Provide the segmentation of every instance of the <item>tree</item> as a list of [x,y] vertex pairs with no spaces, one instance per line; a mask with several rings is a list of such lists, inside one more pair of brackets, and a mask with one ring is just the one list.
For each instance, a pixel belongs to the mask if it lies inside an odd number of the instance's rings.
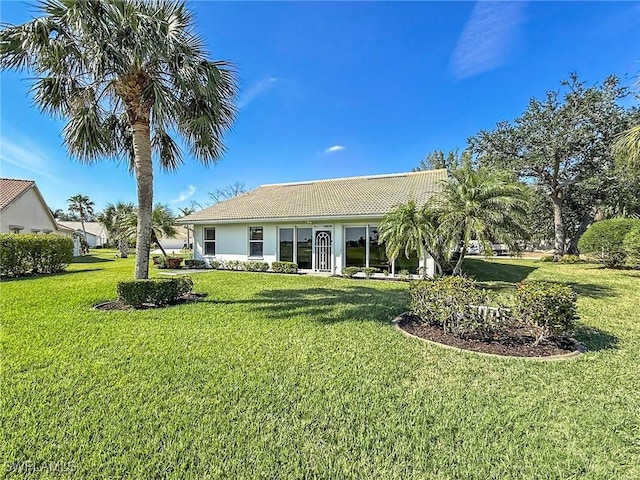
[[624,163],[628,168],[637,172],[640,172],[640,123],[639,125],[635,125],[623,132],[618,136],[614,145],[614,153],[619,155]]
[[460,253],[452,274],[461,274],[463,261],[469,246],[469,240],[475,237],[484,248],[485,252],[492,251],[491,243],[495,242],[506,243],[512,251],[519,248],[518,242],[526,238],[527,233],[523,225],[527,210],[528,197],[526,188],[521,183],[514,181],[512,177],[504,172],[491,171],[486,168],[475,169],[468,163],[462,167],[451,172],[450,178],[439,198],[440,208],[440,229],[450,233],[450,250],[457,248]]
[[412,172],[439,169],[445,169],[451,171],[462,166],[464,162],[471,162],[471,152],[468,150],[463,151],[461,155],[458,150],[451,151],[445,156],[443,150],[435,150],[429,153],[419,164],[417,167],[412,168]]
[[216,189],[214,192],[209,192],[209,195],[213,203],[211,204],[215,204],[228,199],[232,198],[241,194],[246,193],[245,184],[240,182],[236,182],[223,188]]
[[94,206],[94,202],[90,200],[88,196],[78,194],[71,197],[67,200],[69,213],[77,214],[81,223],[85,243],[87,243],[87,236],[84,221],[94,214],[93,208]]
[[143,0],[99,1],[71,0],[43,0],[37,5],[43,16],[19,26],[9,26],[0,31],[0,68],[32,72],[37,78],[32,88],[35,102],[44,113],[67,119],[62,135],[70,155],[87,163],[109,158],[124,158],[136,178],[138,210],[135,278],[148,278],[149,248],[152,234],[153,172],[152,156],[156,157],[161,168],[173,172],[183,161],[183,153],[173,137],[180,136],[194,158],[205,164],[218,162],[225,149],[221,138],[234,122],[237,84],[233,65],[225,61],[210,61],[202,38],[193,31],[194,21],[184,2],[179,0],[160,0],[149,2]]
[[[177,235],[177,231],[175,225],[176,218],[172,212],[168,205],[157,203],[153,209],[151,219],[151,242],[157,244],[165,257],[167,256],[166,252],[159,239],[164,236],[164,237],[173,238]],[[127,217],[127,219],[129,236],[131,237],[137,229],[138,214]]]
[[111,237],[116,239],[121,258],[127,258],[128,254],[129,242],[133,233],[130,228],[132,220],[136,218],[136,210],[134,204],[129,202],[119,202],[115,204],[109,203],[104,210],[97,215],[97,220],[104,225]]
[[[432,204],[427,203],[423,207],[419,208],[414,200],[410,200],[405,204],[400,204],[385,214],[378,226],[380,244],[384,244],[388,258],[395,259],[404,254],[408,259],[413,252],[421,256],[425,253],[429,253],[434,260],[437,274],[442,274],[443,247],[446,242],[441,238],[442,232],[438,225],[439,212],[434,209]],[[425,262],[424,268],[426,272],[426,256],[424,256]]]
[[[181,214],[186,217],[187,216],[193,213],[195,213],[195,208],[191,207],[185,207],[179,209]],[[190,233],[189,225],[185,225],[185,229],[187,233],[187,247],[190,251],[191,248]]]
[[510,171],[528,183],[532,183],[545,192],[551,202],[553,214],[555,256],[560,257],[566,252],[567,225],[567,198],[573,196],[575,208],[579,210],[572,234],[575,243],[594,218],[596,208],[607,200],[605,185],[611,185],[611,178],[614,167],[611,146],[616,135],[626,128],[629,114],[617,101],[628,94],[625,88],[619,86],[619,80],[614,76],[607,77],[603,84],[587,87],[573,73],[569,80],[562,82],[565,92],[556,91],[548,92],[544,100],[531,99],[524,113],[512,123],[500,122],[494,131],[483,131],[469,140],[474,150],[480,157],[481,164]]

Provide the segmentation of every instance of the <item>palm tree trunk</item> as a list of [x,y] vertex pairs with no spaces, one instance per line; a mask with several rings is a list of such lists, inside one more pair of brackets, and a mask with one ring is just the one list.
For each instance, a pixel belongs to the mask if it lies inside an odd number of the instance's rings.
[[81,224],[83,232],[85,243],[88,246],[87,236],[85,227],[84,222],[84,216],[82,212],[81,212],[80,216]]
[[168,257],[167,256],[166,252],[160,242],[154,229],[152,227],[152,242],[156,243],[159,247],[162,252],[164,257]]
[[150,129],[148,120],[146,121],[139,121],[133,124],[133,139],[135,174],[137,186],[138,205],[137,216],[136,253],[134,279],[148,279],[150,246],[152,230],[152,224],[151,220],[153,200],[153,168],[151,154]]
[[128,245],[129,241],[127,237],[125,235],[121,235],[119,239],[119,245],[120,257],[123,258],[128,258]]

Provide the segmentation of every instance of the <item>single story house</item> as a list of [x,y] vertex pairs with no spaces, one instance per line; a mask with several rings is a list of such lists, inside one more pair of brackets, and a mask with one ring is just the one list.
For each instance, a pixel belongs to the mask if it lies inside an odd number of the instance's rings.
[[57,231],[57,224],[34,181],[19,179],[0,178],[0,233],[53,233]]
[[[413,199],[419,206],[438,193],[447,177],[446,169],[426,171],[265,185],[182,218],[179,223],[193,226],[194,258],[206,260],[256,260],[268,262],[281,261],[295,262],[302,271],[340,273],[347,266],[374,267],[392,274],[404,270],[417,274],[421,259],[417,257],[388,259],[384,247],[378,244],[378,224],[384,215],[395,206]],[[433,260],[426,254],[427,275],[434,275],[435,268]]]
[[[108,241],[108,233],[104,225],[98,222],[84,222],[84,229],[86,232],[88,246],[92,248],[105,246]],[[78,221],[59,221],[58,224],[73,230],[78,233],[83,237],[84,237],[82,222]]]

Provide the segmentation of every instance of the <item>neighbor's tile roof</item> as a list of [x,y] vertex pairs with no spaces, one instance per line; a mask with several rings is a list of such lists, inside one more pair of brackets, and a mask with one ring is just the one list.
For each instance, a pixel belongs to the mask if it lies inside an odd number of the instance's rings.
[[0,178],[0,210],[2,210],[20,196],[31,187],[35,186],[35,182],[30,180],[11,179],[5,178]]
[[443,181],[447,176],[445,169],[428,171],[324,180],[282,184],[265,185],[246,193],[219,203],[181,219],[179,223],[186,223],[212,221],[236,221],[258,219],[309,218],[336,217],[381,216],[397,205],[413,198],[420,206],[431,196],[441,190]]

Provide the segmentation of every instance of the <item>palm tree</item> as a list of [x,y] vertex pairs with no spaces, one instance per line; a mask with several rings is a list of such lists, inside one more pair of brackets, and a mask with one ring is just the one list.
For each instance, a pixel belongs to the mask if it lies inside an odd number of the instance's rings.
[[640,172],[640,125],[636,125],[621,133],[614,144],[614,152],[620,156],[623,160],[623,164],[627,166],[631,171],[635,170]]
[[[195,213],[196,209],[189,207],[185,207],[179,209],[182,215],[186,217],[187,216],[193,213]],[[191,246],[190,237],[190,230],[189,225],[185,225],[185,229],[187,233],[187,249],[189,250],[191,249],[190,244]]]
[[132,218],[136,217],[136,210],[134,204],[129,202],[119,202],[115,204],[109,203],[103,211],[97,215],[97,220],[104,225],[111,237],[115,238],[119,249],[121,258],[128,258],[128,253],[129,241],[132,236],[132,232],[129,227]]
[[233,65],[227,62],[209,60],[203,39],[193,31],[194,19],[182,0],[158,0],[151,2],[143,0],[97,1],[79,0],[41,0],[37,7],[44,15],[22,25],[5,27],[0,33],[0,68],[31,72],[37,77],[32,88],[35,102],[43,112],[67,119],[62,135],[70,155],[85,163],[111,158],[124,158],[136,179],[138,204],[136,278],[148,278],[149,250],[152,232],[153,180],[152,154],[162,169],[173,171],[183,162],[183,153],[173,137],[180,136],[194,158],[205,164],[217,162],[225,151],[222,138],[234,121],[237,83]]
[[90,200],[88,196],[78,194],[67,199],[68,205],[68,211],[73,214],[77,214],[80,219],[84,237],[85,244],[87,244],[87,236],[84,221],[90,216],[94,214],[93,208],[94,206],[94,202]]
[[[159,240],[160,237],[165,237],[174,238],[177,234],[177,230],[175,227],[176,218],[168,206],[159,203],[154,206],[152,213],[151,236],[151,243],[157,244],[166,258],[166,252]],[[135,215],[129,215],[126,220],[128,234],[132,237],[137,228],[137,223],[139,216]]]
[[460,168],[453,170],[440,198],[441,220],[440,228],[451,233],[449,248],[459,250],[460,254],[452,274],[460,274],[463,260],[468,248],[470,239],[475,236],[486,251],[492,251],[491,242],[505,243],[512,249],[518,249],[517,241],[526,238],[527,232],[522,226],[526,212],[528,197],[525,187],[502,172],[494,172],[482,167],[475,169],[468,163]]
[[430,254],[434,260],[437,274],[442,274],[443,244],[442,233],[438,227],[439,214],[432,203],[426,204],[420,209],[413,199],[405,204],[401,204],[395,207],[384,216],[378,226],[379,234],[379,243],[384,244],[388,258],[395,259],[402,253],[409,259],[411,253],[416,253],[424,258],[424,270],[426,273],[426,253]]

